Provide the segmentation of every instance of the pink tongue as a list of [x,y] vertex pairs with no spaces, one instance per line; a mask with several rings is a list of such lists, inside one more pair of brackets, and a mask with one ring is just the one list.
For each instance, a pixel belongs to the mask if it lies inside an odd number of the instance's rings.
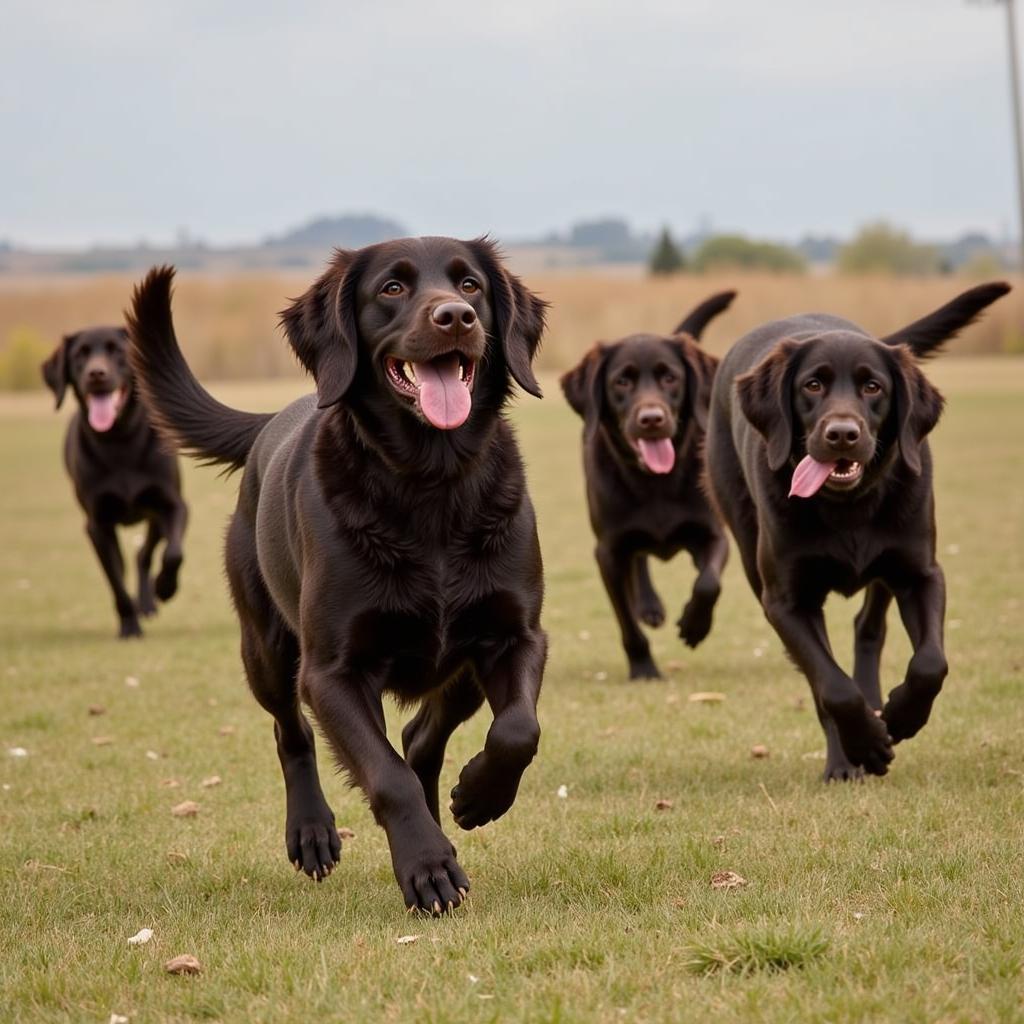
[[813,496],[821,487],[836,467],[836,462],[826,463],[819,462],[808,455],[803,458],[794,471],[791,483],[789,497],[796,496],[806,498]]
[[664,438],[655,440],[639,439],[638,445],[643,462],[650,471],[657,474],[665,474],[672,471],[675,461],[675,452],[671,438]]
[[457,428],[468,418],[471,408],[471,396],[468,388],[460,376],[460,364],[458,354],[453,353],[426,363],[413,363],[419,389],[419,402],[422,413],[433,426],[445,430]]
[[106,432],[112,427],[116,419],[117,411],[115,392],[105,394],[92,394],[86,396],[88,412],[88,420],[91,427],[98,432]]

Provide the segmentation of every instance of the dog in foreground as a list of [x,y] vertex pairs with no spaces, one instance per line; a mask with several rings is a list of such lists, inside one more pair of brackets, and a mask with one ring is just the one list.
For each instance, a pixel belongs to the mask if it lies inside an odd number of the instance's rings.
[[[64,442],[64,462],[87,521],[87,532],[114,596],[121,638],[142,636],[139,617],[156,614],[156,600],[167,601],[176,593],[183,556],[182,544],[188,511],[182,497],[177,459],[164,448],[135,390],[128,362],[128,334],[123,327],[94,327],[65,336],[41,368],[45,383],[53,391],[59,410],[70,386],[80,407],[69,422]],[[138,585],[137,600],[133,600],[125,586],[125,567],[116,531],[118,525],[132,525],[146,520],[148,530],[137,556]],[[155,548],[166,541],[160,570],[153,582],[150,574]]]
[[631,679],[661,677],[639,622],[658,628],[665,621],[665,610],[651,582],[648,565],[650,555],[666,561],[683,549],[692,556],[698,572],[691,596],[677,623],[681,639],[693,648],[707,636],[720,590],[720,576],[729,552],[723,526],[702,488],[704,439],[711,385],[718,362],[696,345],[706,325],[730,305],[736,293],[729,291],[714,295],[689,313],[670,336],[640,334],[594,346],[578,364],[560,379],[567,402],[584,420],[583,454],[589,517],[597,542],[594,556],[619,625]]
[[[494,716],[483,749],[463,768],[450,800],[455,822],[465,830],[482,826],[507,812],[540,742],[536,708],[548,646],[539,621],[544,583],[536,523],[515,438],[502,413],[513,383],[539,396],[531,364],[543,330],[545,304],[504,269],[495,247],[487,241],[420,237],[338,252],[322,277],[281,316],[288,340],[316,383],[316,395],[298,400],[275,416],[237,412],[218,403],[197,383],[180,354],[171,319],[172,269],[153,270],[136,291],[129,321],[133,364],[159,427],[188,453],[244,473],[226,544],[227,572],[241,628],[243,662],[253,694],[272,716],[287,797],[286,846],[289,861],[317,881],[329,875],[341,857],[339,834],[319,782],[312,729],[299,706],[309,704],[338,761],[362,789],[389,842],[394,872],[407,907],[440,915],[464,900],[470,883],[440,825],[438,786],[446,744],[452,732],[487,700]],[[420,707],[403,731],[404,759],[387,741],[382,697],[387,693]]]
[[[827,741],[826,780],[886,774],[895,743],[915,735],[925,724],[948,671],[943,645],[945,594],[943,573],[937,562],[932,463],[927,437],[939,420],[944,400],[914,361],[931,354],[1010,289],[1005,283],[974,287],[930,315],[880,340],[838,316],[804,315],[765,324],[738,341],[720,365],[712,393],[707,444],[708,473],[713,496],[737,542],[749,582],[793,661],[808,679]],[[867,592],[856,622],[853,678],[835,662],[826,631],[822,605],[830,591],[851,596],[864,588]],[[894,597],[914,650],[903,682],[892,690],[883,708],[878,672],[888,609]]]

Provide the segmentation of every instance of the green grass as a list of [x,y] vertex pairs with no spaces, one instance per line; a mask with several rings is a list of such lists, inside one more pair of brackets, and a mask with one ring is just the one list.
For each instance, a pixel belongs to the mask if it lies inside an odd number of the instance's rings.
[[[543,535],[551,654],[540,709],[544,738],[511,814],[482,830],[452,836],[474,885],[469,905],[449,920],[408,918],[392,876],[385,841],[359,796],[323,762],[326,791],[341,824],[354,830],[339,870],[318,888],[288,868],[283,849],[283,794],[269,720],[246,692],[220,562],[221,538],[237,485],[190,466],[185,481],[193,515],[181,592],[137,642],[115,642],[113,611],[58,458],[62,423],[41,394],[0,399],[0,784],[0,1021],[107,1021],[113,1011],[137,1021],[835,1021],[984,1022],[1023,1019],[1024,679],[1021,542],[1024,538],[1024,360],[947,360],[929,369],[950,400],[936,436],[940,546],[949,584],[949,681],[926,731],[900,748],[889,778],[843,787],[822,786],[823,742],[804,683],[790,668],[732,559],[714,632],[697,652],[686,651],[667,629],[655,633],[655,654],[673,674],[665,683],[627,685],[612,618],[593,565],[580,479],[579,426],[549,379],[545,402],[522,399],[515,410]],[[453,738],[443,787],[480,746],[488,723],[481,714]],[[228,401],[266,409],[284,404],[295,384],[220,388]],[[655,572],[668,608],[680,608],[694,573],[681,559]],[[887,687],[899,682],[909,648],[894,614],[883,668]],[[835,650],[850,651],[853,604],[829,605]],[[203,961],[201,977],[169,977],[161,965],[185,951]],[[709,883],[719,870],[737,871],[749,884],[726,891]],[[196,818],[176,819],[169,809],[186,798],[202,805]],[[688,703],[695,690],[723,691],[721,705]],[[146,925],[156,932],[150,944],[132,949],[125,940]],[[768,745],[770,758],[751,759],[754,744]]]

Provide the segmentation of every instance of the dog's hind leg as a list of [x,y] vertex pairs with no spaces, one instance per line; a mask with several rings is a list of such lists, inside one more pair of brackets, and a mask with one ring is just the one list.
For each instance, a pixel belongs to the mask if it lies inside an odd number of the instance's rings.
[[88,520],[87,531],[114,596],[116,609],[120,620],[119,638],[139,637],[143,634],[138,619],[135,604],[125,588],[124,575],[124,563],[115,528],[112,524]]
[[655,679],[662,677],[652,657],[649,644],[634,616],[631,597],[632,567],[628,558],[604,544],[599,544],[594,552],[608,596],[610,600],[620,628],[622,644],[628,659],[631,679]]
[[547,652],[547,637],[538,629],[518,640],[490,670],[481,682],[494,717],[482,750],[466,764],[452,793],[452,810],[457,824],[466,830],[478,827],[503,815],[514,802],[522,774],[535,756],[539,744],[540,732],[536,709]]
[[632,566],[633,575],[632,584],[632,603],[634,612],[639,619],[649,626],[656,628],[661,626],[665,619],[665,609],[651,581],[648,556],[639,552],[633,559]]
[[241,654],[250,688],[260,705],[273,716],[276,745],[286,788],[286,850],[289,861],[316,881],[322,881],[340,860],[341,846],[333,813],[324,796],[318,774],[313,730],[300,709],[296,679],[299,662],[298,642],[276,611],[259,575],[254,553],[247,551],[251,542],[236,514],[229,529],[227,552],[227,571],[241,627]]
[[703,542],[690,547],[695,566],[698,570],[691,597],[684,608],[678,623],[680,637],[688,647],[696,647],[710,632],[714,608],[721,591],[721,574],[728,557],[728,543],[723,533],[713,533]]
[[876,581],[868,585],[863,606],[855,618],[854,661],[854,678],[870,707],[876,711],[882,708],[880,681],[880,661],[886,634],[886,616],[893,595],[883,583]]
[[138,613],[144,616],[151,616],[157,612],[150,573],[153,556],[156,547],[162,538],[162,532],[157,522],[150,520],[148,524],[145,539],[137,554],[138,597],[137,599]]
[[439,780],[447,743],[454,730],[476,712],[484,701],[484,694],[469,672],[464,672],[441,692],[430,695],[424,700],[415,716],[407,723],[402,732],[403,749],[406,760],[420,780],[428,807],[435,820],[440,824],[439,807]]

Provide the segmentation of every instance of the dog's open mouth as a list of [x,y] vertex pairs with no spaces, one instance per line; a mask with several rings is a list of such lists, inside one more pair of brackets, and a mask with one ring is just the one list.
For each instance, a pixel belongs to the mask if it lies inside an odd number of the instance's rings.
[[106,392],[86,393],[85,398],[89,426],[97,432],[106,432],[112,428],[123,406],[125,395],[125,389],[121,388]]
[[390,357],[385,360],[386,375],[393,388],[401,395],[414,403],[425,419],[435,428],[447,430],[456,428],[463,424],[470,414],[476,363],[458,351],[452,351],[427,362],[413,362]]
[[656,474],[666,474],[671,472],[674,467],[676,456],[675,448],[671,438],[640,438],[633,442],[643,467],[650,472]]
[[832,462],[819,462],[808,454],[797,466],[793,474],[789,496],[808,498],[816,494],[824,484],[836,490],[850,490],[859,483],[864,471],[864,464],[858,461],[842,459]]

